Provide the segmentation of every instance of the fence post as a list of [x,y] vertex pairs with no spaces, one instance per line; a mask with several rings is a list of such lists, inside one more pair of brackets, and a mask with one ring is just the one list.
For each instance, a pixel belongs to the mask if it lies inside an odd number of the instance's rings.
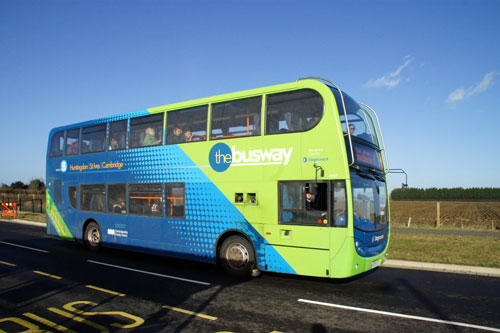
[[436,209],[437,218],[436,221],[436,228],[439,228],[440,224],[440,202],[437,202]]

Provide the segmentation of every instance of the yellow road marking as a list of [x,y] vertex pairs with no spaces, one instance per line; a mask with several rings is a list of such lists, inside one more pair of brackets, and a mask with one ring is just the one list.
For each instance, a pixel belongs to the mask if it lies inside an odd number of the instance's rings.
[[5,265],[14,267],[17,265],[14,264],[2,261],[0,261],[0,264],[4,264]]
[[172,306],[165,305],[163,308],[175,311],[193,316],[194,316],[209,320],[213,320],[214,321],[218,319],[219,318],[215,317],[187,310],[175,307],[170,307]]
[[106,293],[113,295],[120,296],[126,296],[126,294],[116,292],[102,288],[90,285],[86,285],[86,287],[92,289]]
[[24,313],[23,315],[29,318],[45,325],[62,332],[72,333],[76,333],[76,332],[63,326],[46,319],[38,316],[32,313]]
[[76,314],[69,313],[65,311],[56,308],[50,307],[52,308],[48,308],[48,310],[68,318],[81,323],[85,324],[98,330],[101,332],[110,332],[108,331],[110,330],[103,326],[75,315]]
[[121,316],[125,318],[129,319],[133,321],[133,323],[129,324],[112,323],[111,326],[125,329],[137,327],[141,325],[145,322],[142,318],[131,314],[120,311],[93,312],[89,312],[77,309],[73,306],[77,304],[82,304],[89,305],[95,308],[98,304],[93,302],[87,301],[76,301],[67,304],[63,306],[63,308],[74,313],[82,315],[91,316],[98,315]]
[[53,275],[39,271],[34,271],[34,273],[45,276],[50,277],[56,279],[61,279],[63,278],[55,275]]

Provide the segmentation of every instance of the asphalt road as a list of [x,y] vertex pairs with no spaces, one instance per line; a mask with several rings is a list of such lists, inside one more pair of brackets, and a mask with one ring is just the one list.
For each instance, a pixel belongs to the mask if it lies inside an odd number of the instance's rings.
[[264,273],[258,278],[243,280],[229,277],[220,269],[214,266],[137,253],[107,249],[99,253],[90,253],[78,244],[47,236],[43,228],[0,222],[0,331],[17,332],[31,328],[50,331],[101,332],[113,331],[176,332],[399,332],[405,331],[438,332],[500,331],[500,278],[397,269],[381,267],[365,276],[344,280],[330,280]]

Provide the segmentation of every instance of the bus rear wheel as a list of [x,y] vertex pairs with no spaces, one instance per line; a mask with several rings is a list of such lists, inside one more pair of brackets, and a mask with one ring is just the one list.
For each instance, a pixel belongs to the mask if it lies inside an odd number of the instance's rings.
[[99,251],[102,245],[102,237],[101,230],[99,226],[96,222],[91,222],[86,226],[84,234],[84,240],[86,247],[92,251],[96,251],[95,252]]
[[220,261],[225,271],[232,275],[239,276],[245,276],[250,274],[255,265],[255,254],[252,245],[247,240],[240,236],[234,236],[227,238],[223,243],[220,252]]

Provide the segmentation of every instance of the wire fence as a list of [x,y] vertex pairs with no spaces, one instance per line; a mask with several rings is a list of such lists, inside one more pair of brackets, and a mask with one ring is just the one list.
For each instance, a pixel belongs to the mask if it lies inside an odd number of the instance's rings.
[[45,213],[45,196],[40,196],[34,195],[30,197],[25,197],[18,195],[10,195],[0,194],[0,202],[5,203],[16,203],[17,205],[18,212],[44,213]]

